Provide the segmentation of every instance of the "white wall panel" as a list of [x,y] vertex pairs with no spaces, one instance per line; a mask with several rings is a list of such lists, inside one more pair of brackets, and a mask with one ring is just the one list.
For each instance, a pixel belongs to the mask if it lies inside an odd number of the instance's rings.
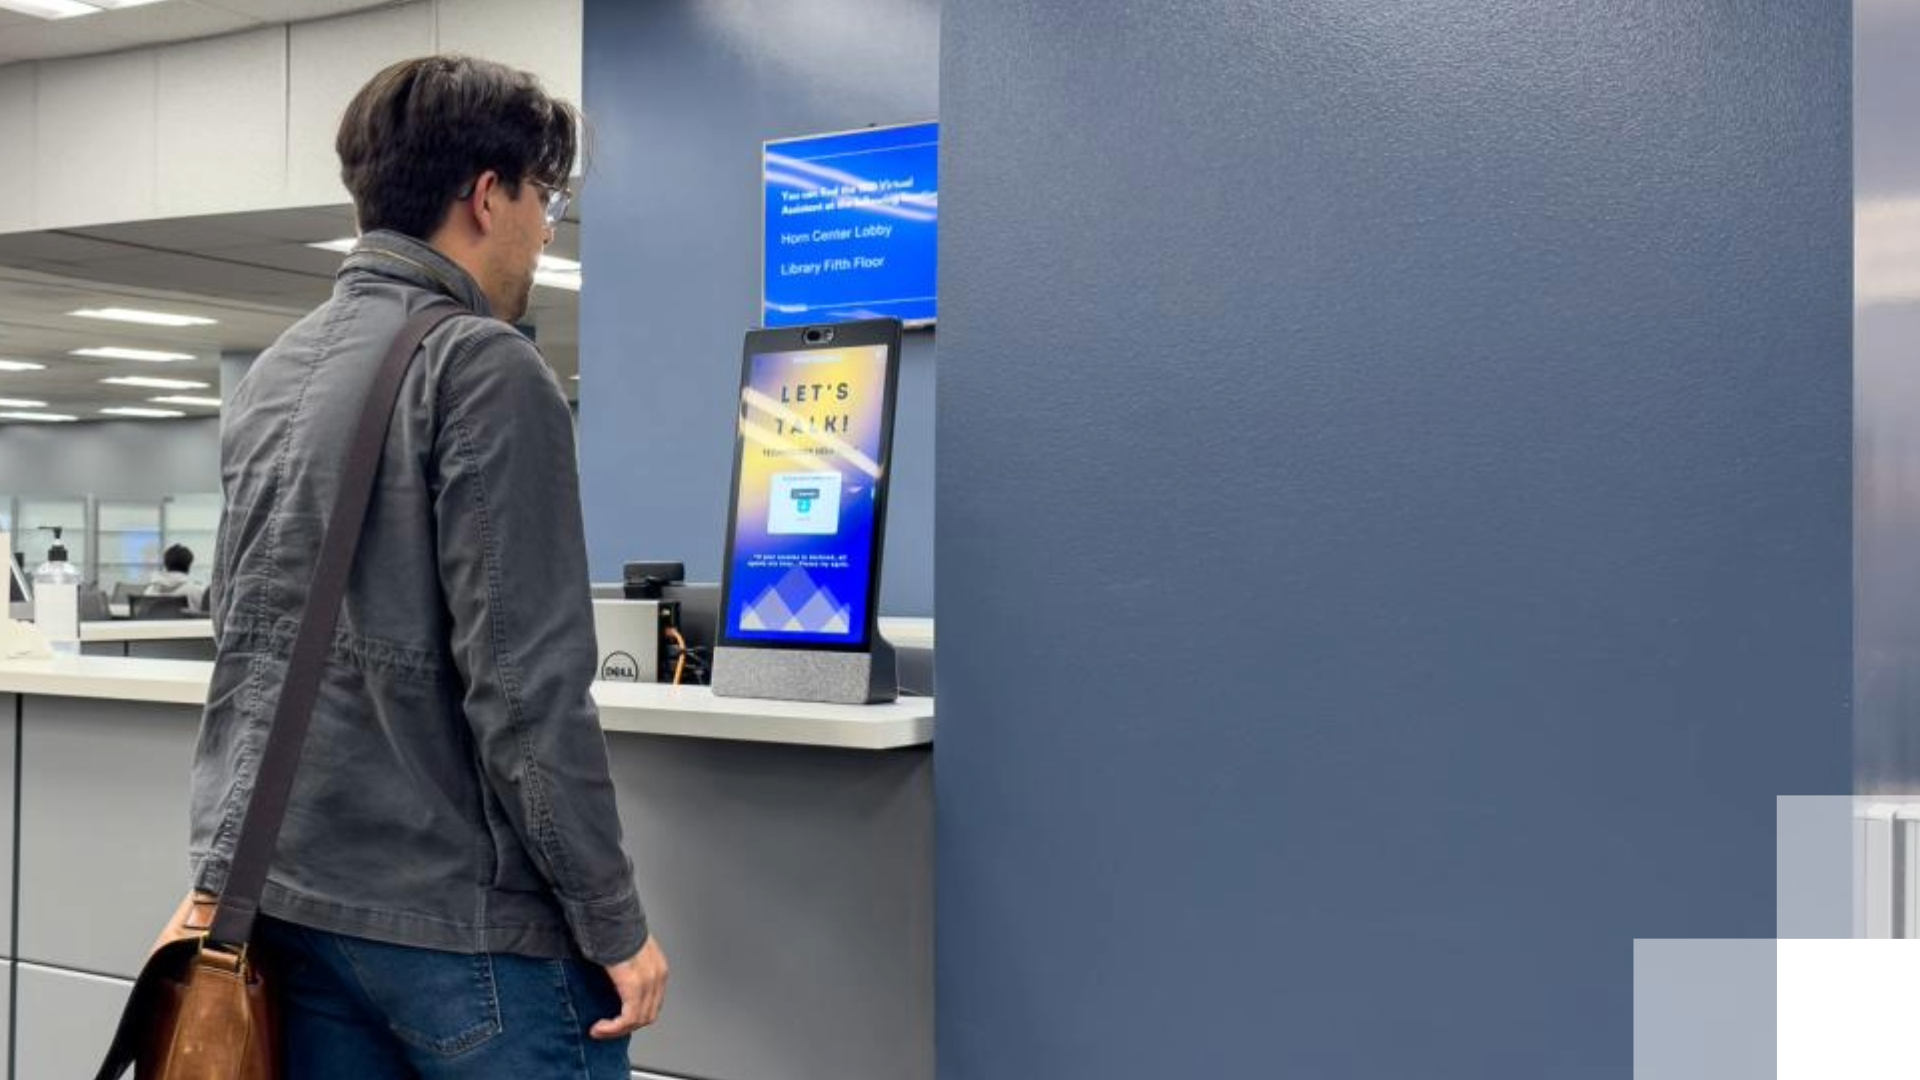
[[286,186],[287,98],[287,29],[275,27],[247,33],[165,47],[158,50],[158,212],[163,216],[210,214],[283,206]]
[[14,1074],[19,1080],[92,1076],[100,1064],[132,985],[130,981],[22,964],[19,979],[19,1002]]
[[[157,931],[189,886],[189,777],[201,708],[30,695],[26,703],[22,746],[19,872],[19,960],[131,979],[136,974]],[[102,830],[100,814],[109,816],[115,827]]]
[[338,204],[349,200],[338,178],[338,162],[334,152],[334,137],[345,106],[372,75],[393,62],[435,51],[433,4],[422,2],[330,20],[294,25],[289,28],[288,130],[293,134],[288,147],[288,205]]
[[548,92],[576,104],[581,104],[582,4],[579,0],[552,0],[531,6],[522,0],[442,0],[437,5],[439,51],[471,55],[528,70],[539,76]]
[[9,162],[11,174],[0,185],[6,196],[0,199],[0,233],[30,229],[36,217],[36,180],[31,165],[36,132],[37,64],[23,63],[0,67],[0,156]]
[[[105,55],[0,66],[0,156],[17,174],[0,184],[0,232],[120,223],[172,216],[345,203],[332,145],[341,113],[354,92],[376,71],[397,60],[439,51],[468,53],[535,71],[550,92],[577,103],[581,100],[582,0],[419,0],[411,3],[311,22]],[[310,11],[308,0],[288,0],[289,10]]]
[[153,218],[156,205],[156,51],[143,51],[46,63],[39,66],[34,169],[38,226],[45,228]]

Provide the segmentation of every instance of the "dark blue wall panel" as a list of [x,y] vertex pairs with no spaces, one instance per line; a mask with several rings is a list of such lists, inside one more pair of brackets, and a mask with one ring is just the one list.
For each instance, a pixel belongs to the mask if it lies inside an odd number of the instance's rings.
[[[583,197],[580,418],[583,488],[591,563],[596,580],[617,580],[623,559],[683,558],[695,579],[717,580],[722,561],[741,335],[759,319],[760,147],[764,139],[937,118],[938,0],[782,0],[778,3],[590,0],[584,6],[583,78],[592,149]],[[887,614],[930,615],[933,607],[934,335],[909,334],[899,401],[882,608]]]
[[1199,1076],[1555,1078],[1629,1075],[1633,938],[1773,936],[1775,795],[1849,791],[1849,23],[1846,4],[1472,0],[1062,4],[1051,0],[969,0],[942,11],[943,305],[938,478],[940,630],[938,1046],[942,1080]]

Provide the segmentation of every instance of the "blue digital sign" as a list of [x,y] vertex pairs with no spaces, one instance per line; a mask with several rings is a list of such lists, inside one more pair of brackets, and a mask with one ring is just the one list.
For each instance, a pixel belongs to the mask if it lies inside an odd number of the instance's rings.
[[767,142],[763,154],[764,214],[763,322],[768,328],[889,317],[910,325],[931,323],[936,316],[937,122]]

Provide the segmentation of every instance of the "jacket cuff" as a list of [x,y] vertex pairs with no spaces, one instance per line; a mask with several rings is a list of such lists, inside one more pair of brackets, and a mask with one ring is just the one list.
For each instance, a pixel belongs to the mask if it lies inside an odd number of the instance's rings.
[[227,861],[210,854],[192,855],[190,862],[191,887],[195,890],[216,895],[223,893],[230,871],[230,866]]
[[613,896],[579,902],[564,896],[560,898],[563,911],[578,947],[585,958],[597,964],[608,966],[632,959],[646,943],[649,933],[646,916],[636,890],[630,884],[625,891]]

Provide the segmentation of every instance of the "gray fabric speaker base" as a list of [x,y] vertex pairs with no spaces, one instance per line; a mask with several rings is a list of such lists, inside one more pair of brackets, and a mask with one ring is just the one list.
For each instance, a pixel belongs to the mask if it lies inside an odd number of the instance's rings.
[[897,700],[898,688],[893,646],[875,634],[875,649],[869,653],[833,652],[718,646],[715,651],[711,691],[717,696],[788,700],[844,704],[869,704]]

